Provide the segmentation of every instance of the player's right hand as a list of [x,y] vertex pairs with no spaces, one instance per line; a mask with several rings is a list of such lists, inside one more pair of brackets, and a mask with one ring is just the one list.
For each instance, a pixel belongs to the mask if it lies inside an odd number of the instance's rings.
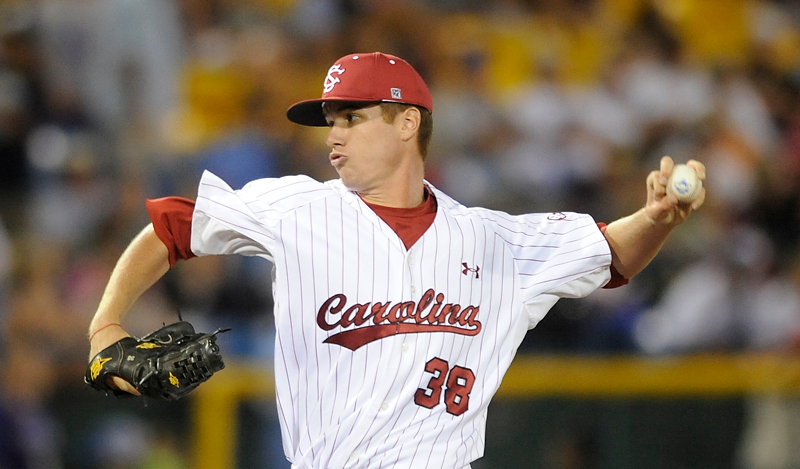
[[[700,208],[705,201],[705,186],[695,201],[690,204],[680,204],[676,196],[667,192],[667,184],[675,164],[672,158],[668,156],[663,156],[660,161],[660,168],[650,173],[647,179],[647,201],[645,207],[646,214],[654,224],[671,228],[684,222],[689,216],[691,212]],[[705,165],[695,160],[690,160],[686,163],[696,171],[700,180],[705,182],[706,174]]]
[[[100,352],[123,338],[131,336],[121,326],[113,325],[99,330],[91,337],[90,346],[89,362]],[[111,387],[137,396],[141,395],[132,384],[117,376],[111,376],[109,383]]]

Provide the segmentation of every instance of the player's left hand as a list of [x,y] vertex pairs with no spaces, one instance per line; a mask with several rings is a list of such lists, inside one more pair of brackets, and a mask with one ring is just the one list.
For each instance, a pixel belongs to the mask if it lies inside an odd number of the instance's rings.
[[[101,327],[95,333],[91,334],[89,361],[99,353],[114,343],[126,337],[131,336],[123,329],[121,325],[113,324],[109,327]],[[106,384],[110,389],[129,393],[136,396],[141,395],[134,386],[118,376],[108,375]]]
[[[84,376],[85,382],[97,390],[111,392],[118,397],[133,395],[142,395],[157,399],[176,400],[187,395],[194,389],[224,367],[219,348],[216,343],[216,335],[229,329],[219,329],[213,333],[196,333],[193,326],[184,320],[163,327],[140,339],[128,336],[122,338],[99,352],[91,359]],[[114,378],[122,378],[121,382]]]
[[689,160],[686,164],[695,170],[699,179],[704,183],[700,194],[693,202],[684,204],[679,202],[676,196],[672,194],[667,194],[667,184],[675,164],[672,158],[667,155],[661,158],[659,170],[652,171],[647,178],[647,201],[645,210],[649,218],[656,224],[672,228],[684,222],[689,216],[691,212],[698,209],[703,205],[706,194],[705,184],[706,172],[705,165],[695,160]]

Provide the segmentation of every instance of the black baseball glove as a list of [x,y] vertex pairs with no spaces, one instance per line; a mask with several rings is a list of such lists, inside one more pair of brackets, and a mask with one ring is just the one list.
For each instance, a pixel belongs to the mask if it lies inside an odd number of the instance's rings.
[[193,326],[184,320],[163,327],[140,339],[132,337],[123,338],[100,352],[91,360],[84,377],[85,382],[95,389],[112,393],[118,397],[133,396],[126,392],[109,387],[109,375],[118,376],[130,383],[143,395],[154,399],[175,400],[180,399],[225,366],[216,343],[216,335],[230,329],[219,329],[212,334],[196,333]]

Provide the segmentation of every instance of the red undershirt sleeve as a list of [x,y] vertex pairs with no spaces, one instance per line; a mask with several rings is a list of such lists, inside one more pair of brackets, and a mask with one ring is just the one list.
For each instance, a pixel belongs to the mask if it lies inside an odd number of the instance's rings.
[[191,200],[181,197],[166,197],[157,199],[147,199],[145,204],[156,234],[169,251],[169,263],[171,269],[178,260],[184,260],[196,257],[191,248],[191,225],[195,203]]
[[[609,289],[616,288],[621,286],[628,285],[629,280],[623,277],[612,264],[610,267],[611,274],[611,278],[607,284],[602,288]],[[603,234],[604,234],[608,224],[600,222],[596,224]]]

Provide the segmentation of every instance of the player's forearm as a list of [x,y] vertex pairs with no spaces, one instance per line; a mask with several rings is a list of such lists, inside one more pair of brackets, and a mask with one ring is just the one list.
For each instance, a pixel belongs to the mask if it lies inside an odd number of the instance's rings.
[[633,214],[610,223],[605,230],[605,236],[611,248],[612,254],[612,263],[619,273],[628,280],[640,272],[652,261],[663,245],[671,231],[671,226],[655,223],[647,214],[644,208]]
[[152,225],[148,225],[135,237],[123,253],[112,272],[96,313],[89,327],[89,334],[110,323],[118,323],[137,299],[169,270],[169,260],[167,248],[155,233]]

